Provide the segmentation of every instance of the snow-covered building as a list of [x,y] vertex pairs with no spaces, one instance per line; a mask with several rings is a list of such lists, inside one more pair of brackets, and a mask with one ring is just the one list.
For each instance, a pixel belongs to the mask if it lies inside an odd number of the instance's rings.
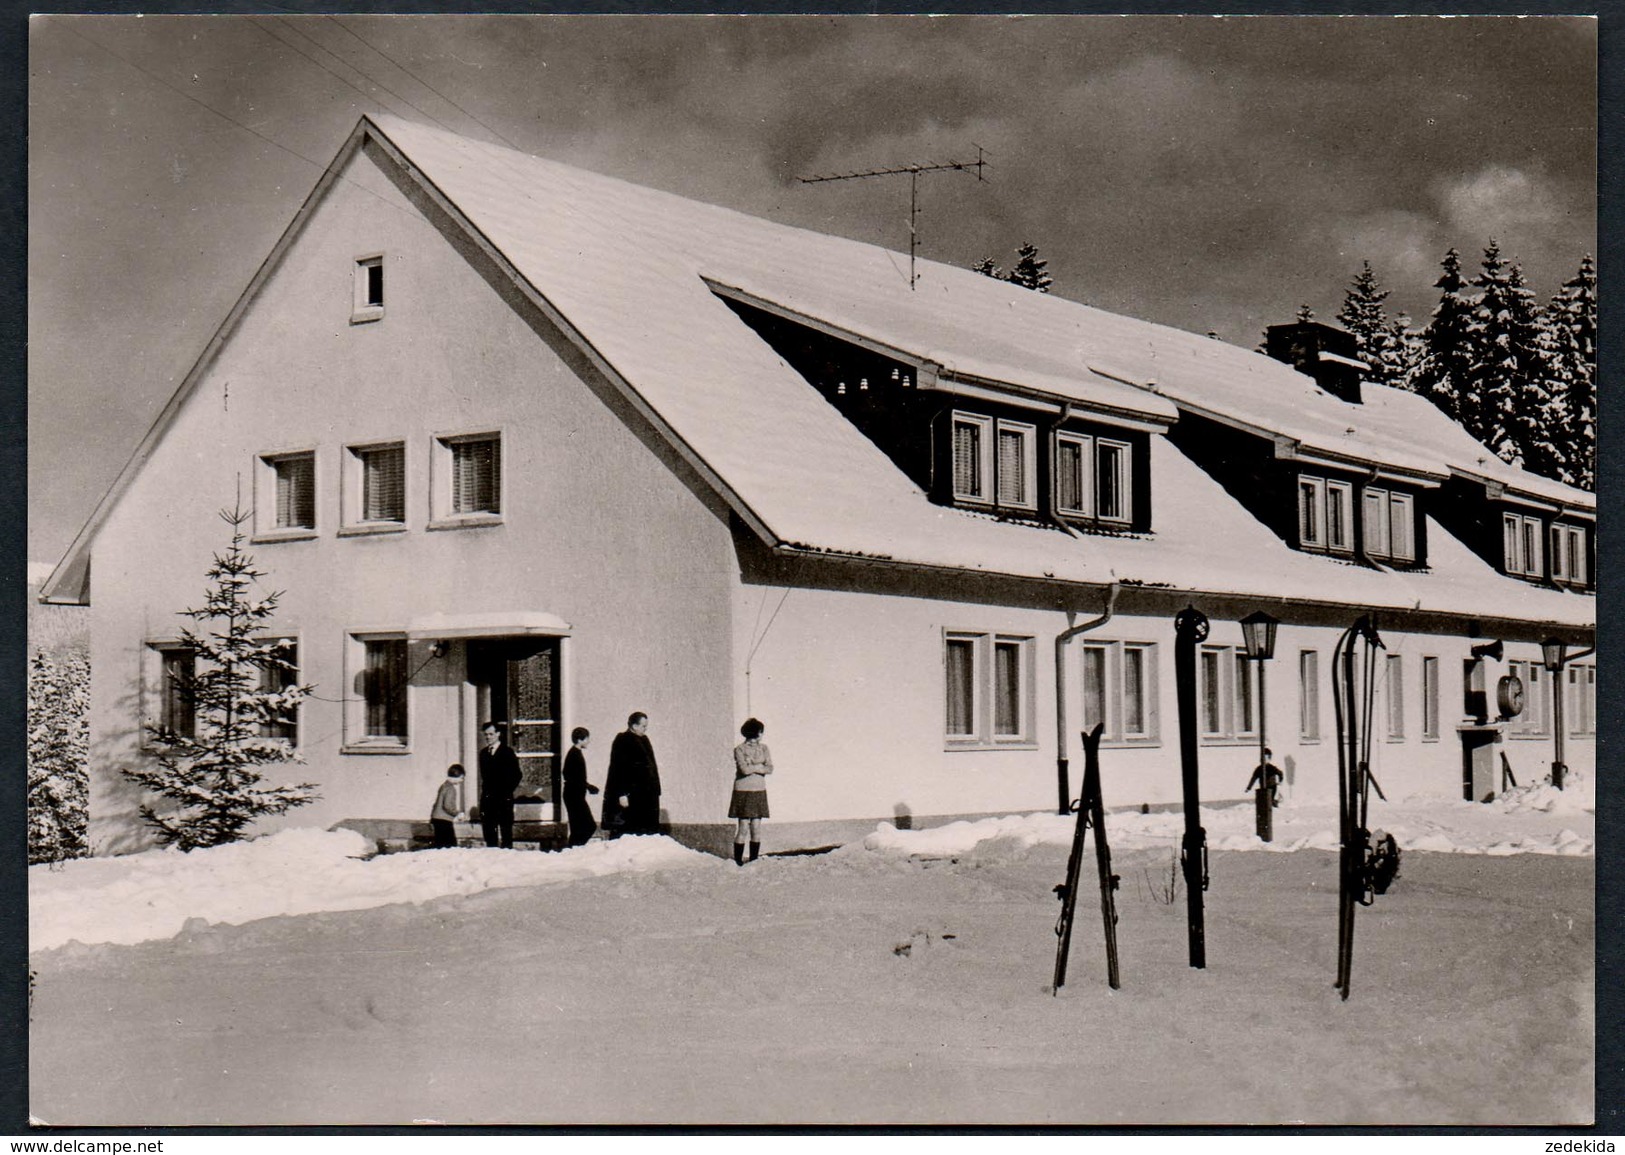
[[[1371,767],[1386,793],[1480,797],[1499,788],[1502,755],[1521,783],[1546,775],[1560,736],[1573,774],[1594,770],[1594,496],[1503,464],[1421,397],[1365,383],[1335,329],[1297,324],[1271,331],[1272,357],[928,262],[916,289],[887,250],[768,222],[389,117],[363,119],[47,583],[46,599],[93,604],[93,844],[104,853],[140,844],[135,797],[117,769],[143,757],[143,722],[164,719],[181,610],[201,601],[203,572],[226,531],[214,514],[240,490],[255,508],[253,552],[283,596],[277,619],[315,691],[287,731],[323,797],[282,824],[349,823],[399,835],[425,818],[448,762],[472,766],[480,722],[508,722],[527,769],[521,819],[557,822],[557,768],[572,726],[591,728],[590,778],[601,782],[608,741],[634,709],[649,712],[672,833],[701,844],[725,830],[733,742],[747,715],[763,719],[774,755],[772,840],[813,844],[878,820],[1037,810],[1058,804],[1057,762],[1083,727],[1104,723],[1103,784],[1108,806],[1175,803],[1180,796],[1173,615],[1194,604],[1212,623],[1197,663],[1203,795],[1240,798],[1257,756],[1260,723],[1296,797],[1334,794],[1331,649],[1356,616],[1373,613],[1383,636]],[[1265,680],[1244,656],[1239,619],[1261,609],[1282,621]],[[1540,642],[1554,636],[1582,655],[1551,678]],[[1522,682],[1522,712],[1502,717],[1496,690],[1507,674]]]

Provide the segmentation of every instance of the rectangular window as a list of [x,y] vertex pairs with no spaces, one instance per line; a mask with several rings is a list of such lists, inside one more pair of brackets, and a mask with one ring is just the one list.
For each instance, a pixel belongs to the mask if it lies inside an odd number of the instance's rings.
[[261,457],[262,475],[265,485],[258,523],[261,531],[283,531],[314,530],[316,525],[315,452],[302,452]]
[[1541,520],[1536,516],[1512,513],[1503,513],[1503,528],[1504,569],[1509,574],[1537,578],[1545,576]]
[[1366,487],[1362,500],[1363,513],[1362,524],[1366,555],[1372,558],[1403,562],[1416,561],[1414,501],[1411,495],[1393,492],[1384,488]]
[[949,739],[974,738],[976,734],[975,719],[975,638],[949,637],[946,643],[946,732]]
[[1592,735],[1596,733],[1595,714],[1595,665],[1569,665],[1564,670],[1567,686],[1567,698],[1565,702],[1565,724],[1570,735]]
[[1387,736],[1390,741],[1401,741],[1405,738],[1403,675],[1403,656],[1398,654],[1389,654],[1386,659],[1385,668],[1387,712]]
[[440,435],[432,440],[430,529],[453,528],[500,524],[504,501],[502,437],[497,431],[450,436]]
[[1549,679],[1540,661],[1509,661],[1508,666],[1509,674],[1519,679],[1523,687],[1523,710],[1509,722],[1509,733],[1516,737],[1542,737],[1550,733],[1547,683]]
[[1079,435],[1059,433],[1056,442],[1056,508],[1059,513],[1093,516],[1093,439]]
[[1551,546],[1552,576],[1555,582],[1585,587],[1588,583],[1588,570],[1585,531],[1579,527],[1554,524],[1551,528]]
[[997,441],[998,449],[996,502],[1001,505],[1031,509],[1036,508],[1036,461],[1034,451],[1036,427],[1026,423],[1001,420],[997,424]]
[[[276,655],[288,663],[288,667],[266,666],[260,669],[259,690],[263,693],[278,693],[296,685],[298,681],[298,653],[297,642],[291,639],[284,639]],[[293,706],[277,712],[260,725],[259,732],[262,737],[283,741],[293,746],[298,745],[298,706]]]
[[1327,548],[1334,551],[1348,552],[1353,549],[1352,519],[1352,486],[1349,482],[1328,480],[1326,484],[1326,532]]
[[1130,447],[1127,443],[1098,439],[1096,443],[1097,470],[1096,475],[1096,517],[1103,521],[1127,522],[1131,519],[1130,468]]
[[196,657],[193,649],[175,644],[158,644],[150,648],[156,659],[154,694],[155,699],[151,713],[154,724],[164,732],[182,738],[196,738],[196,723],[193,697],[189,689],[196,674]]
[[407,644],[405,639],[366,640],[364,647],[363,689],[365,704],[365,737],[370,741],[383,740],[403,745],[407,742]]
[[1317,651],[1300,651],[1299,660],[1300,702],[1300,738],[1310,741],[1318,741],[1320,737],[1320,708]]
[[378,320],[383,316],[384,294],[384,273],[381,255],[373,255],[356,260],[353,273],[352,323]]
[[1321,511],[1324,504],[1324,483],[1320,478],[1302,477],[1299,481],[1299,535],[1300,545],[1305,548],[1324,548],[1325,541],[1322,531]]
[[360,468],[361,520],[369,522],[402,523],[405,518],[405,446],[398,443],[354,450]]
[[989,418],[970,414],[954,413],[952,421],[952,461],[953,495],[956,500],[988,502],[992,499],[991,463],[987,451],[987,444],[992,436],[993,421]]
[[1083,730],[1090,730],[1097,724],[1104,725],[1103,740],[1116,743],[1151,743],[1157,741],[1157,716],[1155,646],[1151,643],[1109,641],[1088,643],[1082,647],[1081,656],[1083,675]]
[[1003,635],[952,633],[945,635],[945,732],[950,746],[1031,743],[1034,712],[1030,682],[1032,638]]
[[1232,740],[1257,733],[1257,663],[1249,660],[1243,647],[1211,646],[1200,650],[1198,668],[1199,682],[1198,693],[1200,729],[1203,739]]
[[1439,738],[1439,659],[1433,656],[1425,656],[1421,658],[1422,700],[1422,737],[1425,741]]

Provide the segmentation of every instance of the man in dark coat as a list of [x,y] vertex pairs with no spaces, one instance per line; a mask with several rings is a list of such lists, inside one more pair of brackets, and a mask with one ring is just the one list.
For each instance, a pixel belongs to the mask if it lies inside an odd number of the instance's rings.
[[655,754],[647,734],[648,716],[642,712],[635,712],[628,718],[628,728],[613,739],[606,777],[602,824],[607,836],[614,837],[621,833],[634,834],[658,833],[661,787]]
[[478,754],[480,814],[483,836],[488,847],[513,848],[514,796],[523,778],[515,751],[502,740],[500,728],[493,721],[482,725],[482,745]]

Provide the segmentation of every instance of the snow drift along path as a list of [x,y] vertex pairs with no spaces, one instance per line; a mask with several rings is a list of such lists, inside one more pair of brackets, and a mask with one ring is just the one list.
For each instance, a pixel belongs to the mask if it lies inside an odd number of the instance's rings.
[[[630,837],[552,853],[521,853],[481,848],[374,856],[371,842],[355,832],[293,829],[243,843],[190,852],[166,850],[29,868],[30,950],[49,950],[70,942],[130,944],[173,937],[192,920],[235,925],[279,915],[362,909],[505,888],[564,883],[598,876],[684,870],[733,869],[731,864],[660,837]],[[1543,854],[1590,857],[1594,851],[1594,795],[1584,779],[1563,792],[1542,784],[1507,793],[1490,804],[1434,799],[1372,803],[1372,825],[1392,832],[1403,849],[1488,855]],[[1049,813],[978,820],[907,832],[886,824],[850,848],[888,856],[947,859],[965,856],[982,844],[982,857],[1071,842],[1074,820]],[[1203,808],[1202,817],[1213,850],[1288,851],[1337,848],[1335,807],[1288,803],[1275,812],[1275,841],[1265,845],[1254,836],[1252,805]],[[1181,812],[1111,812],[1108,833],[1115,849],[1157,849],[1177,844],[1184,824]]]

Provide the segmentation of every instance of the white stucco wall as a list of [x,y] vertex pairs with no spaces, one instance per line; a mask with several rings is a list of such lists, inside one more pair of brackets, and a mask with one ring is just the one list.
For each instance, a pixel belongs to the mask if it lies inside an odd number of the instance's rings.
[[[460,650],[423,665],[410,691],[411,749],[404,754],[340,754],[345,638],[354,629],[402,629],[410,618],[434,612],[546,611],[574,627],[566,649],[564,725],[593,729],[592,779],[601,783],[608,743],[633,708],[649,711],[672,819],[697,815],[729,750],[729,573],[735,564],[727,524],[609,409],[364,155],[333,188],[101,530],[93,547],[93,844],[103,853],[139,843],[132,819],[135,799],[116,769],[139,756],[139,720],[155,708],[139,677],[144,642],[178,632],[177,611],[202,603],[211,552],[225,547],[227,530],[215,511],[231,506],[240,481],[245,506],[251,503],[255,457],[269,451],[315,449],[318,534],[313,540],[255,543],[251,548],[270,588],[285,590],[276,629],[299,638],[303,678],[317,684],[301,715],[301,746],[309,762],[286,773],[320,784],[322,802],[292,813],[280,824],[323,825],[353,817],[423,819],[448,762],[464,758]],[[490,430],[502,432],[504,503],[500,526],[428,531],[429,454],[435,435]],[[399,439],[407,446],[407,532],[382,536],[340,537],[340,462],[349,443]],[[373,251],[385,254],[386,311],[382,321],[351,325],[353,261]],[[429,657],[426,645],[413,645],[409,668]]]
[[[777,769],[769,787],[774,818],[789,821],[943,815],[1051,809],[1057,802],[1054,639],[1068,624],[1064,613],[922,598],[743,584],[736,594],[734,657],[737,679],[735,714],[763,719]],[[1402,656],[1404,739],[1387,740],[1387,667],[1378,672],[1370,768],[1387,795],[1462,796],[1462,667],[1472,639],[1384,630],[1386,653]],[[1108,807],[1178,805],[1182,794],[1172,618],[1121,615],[1067,646],[1067,710],[1071,792],[1075,797],[1082,774],[1082,646],[1089,641],[1155,642],[1157,739],[1147,744],[1106,746],[1102,753],[1103,792]],[[1291,798],[1335,800],[1337,770],[1331,673],[1339,629],[1282,625],[1266,676],[1267,739],[1276,763],[1289,772]],[[1032,746],[1006,750],[952,749],[944,736],[944,632],[971,631],[1033,637]],[[1230,740],[1203,739],[1198,747],[1203,800],[1240,800],[1259,754],[1256,734]],[[1551,767],[1550,726],[1540,737],[1508,737],[1501,743],[1521,784],[1539,780]],[[1299,654],[1306,649],[1319,653],[1320,739],[1305,741],[1300,732]],[[1439,657],[1439,737],[1422,737],[1422,656]],[[1595,739],[1570,737],[1565,758],[1572,771],[1593,772]],[[1485,662],[1490,693],[1511,660],[1539,660],[1538,646],[1508,644],[1505,662]],[[1239,624],[1213,620],[1206,644],[1242,646]],[[1099,613],[1083,598],[1078,622]]]

